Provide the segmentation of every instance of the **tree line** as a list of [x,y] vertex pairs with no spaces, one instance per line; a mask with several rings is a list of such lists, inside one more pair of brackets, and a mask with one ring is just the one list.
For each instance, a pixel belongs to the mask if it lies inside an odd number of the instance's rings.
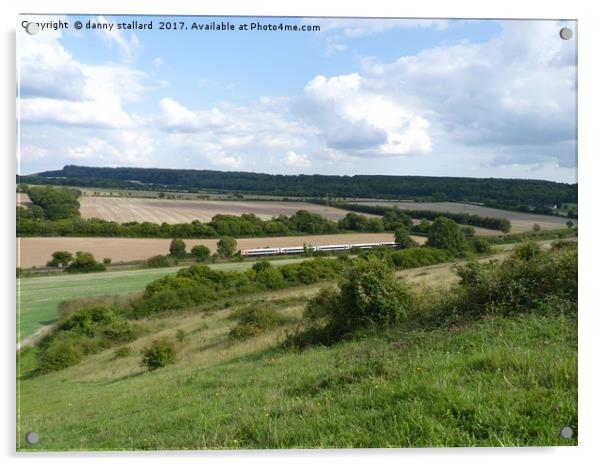
[[507,218],[490,217],[486,217],[475,214],[443,212],[428,210],[400,209],[397,205],[392,207],[377,205],[371,205],[350,203],[338,202],[329,202],[330,206],[353,211],[376,215],[389,216],[398,216],[403,214],[408,217],[424,219],[430,220],[434,220],[438,217],[443,216],[461,224],[499,230],[505,233],[509,232],[511,227],[511,223]]
[[105,187],[145,189],[160,189],[166,187],[190,191],[203,190],[229,191],[273,195],[323,198],[327,196],[345,198],[353,197],[390,199],[411,198],[419,200],[450,201],[493,202],[510,206],[526,205],[543,207],[547,205],[577,202],[577,184],[560,183],[542,180],[453,177],[360,175],[350,176],[310,175],[277,175],[243,172],[224,172],[207,170],[89,167],[66,165],[63,169],[44,172],[32,177],[19,177],[17,181]]

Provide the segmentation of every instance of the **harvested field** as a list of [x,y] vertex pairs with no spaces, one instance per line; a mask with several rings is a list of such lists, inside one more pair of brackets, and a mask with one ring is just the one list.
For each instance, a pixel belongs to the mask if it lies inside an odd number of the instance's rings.
[[[54,237],[52,238],[17,238],[17,265],[24,268],[45,266],[54,251],[64,250],[74,253],[81,250],[90,252],[99,260],[109,256],[114,263],[141,260],[160,254],[168,254],[171,239],[123,238],[88,238]],[[253,238],[246,238],[237,240],[239,249],[245,249],[265,247],[280,247],[301,246],[305,243],[309,245],[345,244],[356,243],[393,241],[393,235],[389,233],[367,233],[363,234],[351,234],[279,237]],[[188,250],[194,245],[203,244],[210,248],[213,253],[216,249],[217,239],[185,239]],[[413,237],[418,242],[422,244],[427,240],[423,237]]]
[[344,217],[348,212],[341,209],[300,202],[238,201],[183,200],[172,200],[108,197],[82,197],[80,201],[80,211],[83,218],[99,218],[123,223],[133,221],[142,222],[146,221],[154,223],[188,223],[194,220],[209,222],[214,215],[221,214],[240,215],[244,213],[252,213],[263,219],[268,219],[283,214],[289,216],[300,210],[306,210],[332,220],[337,220]]
[[[361,202],[355,201],[356,204],[374,205],[397,206],[402,209],[415,210],[429,210],[454,213],[466,213],[489,217],[507,218],[512,224],[511,233],[517,233],[530,231],[534,224],[539,224],[542,229],[551,229],[562,228],[566,226],[567,219],[564,217],[558,217],[518,212],[504,210],[471,204],[466,204],[450,202],[426,202],[398,201],[377,201]],[[577,224],[576,220],[572,221]]]
[[16,202],[18,206],[27,207],[32,204],[32,203],[28,195],[24,193],[16,193]]

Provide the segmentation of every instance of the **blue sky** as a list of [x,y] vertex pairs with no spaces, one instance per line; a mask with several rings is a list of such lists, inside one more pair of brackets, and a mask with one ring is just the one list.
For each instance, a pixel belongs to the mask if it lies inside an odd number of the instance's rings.
[[[378,20],[310,18],[94,17],[27,17],[37,22],[62,19],[70,22],[70,30],[43,30],[32,36],[18,29],[20,139],[20,173],[27,174],[71,164],[98,166],[131,166],[230,170],[275,173],[382,174],[530,178],[576,182],[576,91],[575,40],[562,41],[557,33],[565,23],[553,21],[508,21]],[[321,32],[243,31],[192,31],[192,23],[205,24],[212,22],[231,22],[237,27],[245,23],[319,25]],[[153,31],[103,31],[71,28],[75,20],[100,24],[153,20]],[[184,21],[190,30],[158,30],[160,21]]]

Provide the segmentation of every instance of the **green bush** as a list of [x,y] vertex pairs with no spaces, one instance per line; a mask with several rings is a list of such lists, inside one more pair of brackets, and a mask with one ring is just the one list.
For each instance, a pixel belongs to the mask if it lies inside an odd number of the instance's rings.
[[107,269],[102,263],[97,262],[92,254],[88,252],[78,251],[74,259],[69,265],[66,270],[69,273],[86,273],[104,271]]
[[147,347],[143,350],[141,364],[147,367],[149,371],[152,371],[175,363],[176,352],[174,344],[170,341],[166,339],[162,339],[153,341],[150,346]]
[[400,249],[405,249],[417,246],[417,243],[410,237],[410,233],[408,228],[404,226],[400,226],[395,230],[394,237],[395,242]]
[[466,240],[459,226],[452,220],[441,216],[436,218],[429,228],[426,246],[436,248],[447,250],[456,255],[460,255],[466,250]]
[[285,323],[289,320],[280,314],[267,303],[255,303],[238,310],[232,314],[232,318],[238,320],[238,325],[231,329],[229,334],[231,339],[245,339],[259,334],[267,330],[274,328]]
[[274,267],[270,267],[261,271],[256,274],[256,281],[261,284],[266,288],[270,290],[280,289],[285,287],[287,285],[282,273],[278,268]]
[[393,266],[398,269],[404,269],[420,267],[432,265],[448,261],[452,258],[452,254],[445,250],[427,247],[421,247],[419,248],[411,248],[403,250],[390,251],[390,255]]
[[111,264],[112,260],[112,259],[108,257],[104,257],[106,258],[103,258],[103,263],[104,265],[108,265]]
[[263,271],[272,267],[273,267],[272,263],[267,260],[263,259],[253,264],[252,269],[254,272],[259,273]]
[[467,315],[500,314],[505,315],[528,312],[547,312],[561,309],[565,312],[576,313],[578,289],[577,282],[577,248],[562,248],[548,252],[542,251],[537,243],[527,243],[516,248],[511,255],[500,264],[471,262],[458,268],[457,272],[460,278],[460,283],[454,290],[456,301],[452,305],[459,313]]
[[225,236],[218,241],[217,245],[217,249],[218,255],[224,258],[228,258],[234,255],[236,251],[237,243],[233,237]]
[[183,342],[186,336],[186,334],[184,330],[182,329],[178,329],[176,332],[176,340],[181,343],[182,342]]
[[63,369],[77,364],[81,359],[83,355],[81,348],[73,341],[68,339],[61,339],[63,340],[58,340],[51,344],[42,351],[38,357],[37,370],[43,374]]
[[392,270],[385,262],[378,260],[371,260],[358,264],[351,269],[340,286],[341,290],[341,312],[334,316],[337,324],[350,329],[372,324],[383,325],[400,321],[407,316],[412,306],[414,297],[411,288],[404,286],[397,282]]
[[169,261],[167,256],[161,255],[157,255],[151,257],[146,260],[145,265],[146,267],[151,268],[156,268],[169,267],[170,265]]
[[491,253],[492,249],[490,244],[487,240],[483,238],[473,238],[471,242],[472,247],[476,253],[481,254]]
[[286,338],[284,345],[300,348],[312,344],[329,344],[339,340],[349,333],[365,328],[394,324],[405,319],[414,308],[415,298],[411,288],[397,282],[390,266],[378,258],[371,257],[366,260],[358,262],[347,272],[338,289],[330,288],[324,289],[308,302],[304,315],[307,326],[300,331]]
[[170,256],[180,259],[185,258],[187,254],[186,249],[186,245],[184,241],[180,239],[173,239],[170,244],[169,253],[170,251]]
[[38,362],[38,369],[42,372],[47,372],[64,368],[77,363],[83,355],[92,354],[107,348],[115,344],[132,341],[138,334],[138,327],[126,320],[113,309],[105,306],[97,306],[78,309],[61,318],[55,332],[47,337],[40,345],[40,352]]
[[47,266],[57,267],[62,266],[67,267],[73,259],[71,252],[65,251],[55,251],[52,255],[52,259],[47,262]]
[[202,262],[206,261],[209,257],[211,253],[208,247],[203,245],[195,245],[197,246],[193,246],[191,250],[191,254],[197,261]]

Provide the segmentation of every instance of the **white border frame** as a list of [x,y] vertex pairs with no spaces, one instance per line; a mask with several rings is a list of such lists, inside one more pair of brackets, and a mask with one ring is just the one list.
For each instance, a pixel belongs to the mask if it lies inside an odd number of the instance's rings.
[[[343,461],[347,464],[362,464],[373,459],[385,464],[399,464],[401,460],[431,464],[470,465],[544,462],[551,465],[572,463],[587,464],[602,456],[597,450],[600,419],[600,395],[602,391],[599,359],[601,318],[596,291],[600,246],[597,242],[595,214],[598,201],[602,198],[600,190],[600,156],[598,104],[602,103],[599,46],[602,42],[600,20],[591,2],[578,2],[509,0],[492,2],[465,0],[423,0],[414,3],[373,0],[365,2],[334,0],[279,0],[172,0],[168,2],[155,0],[89,0],[85,2],[70,0],[21,0],[13,3],[2,2],[3,48],[2,98],[4,107],[1,113],[4,171],[2,218],[10,220],[3,229],[2,253],[6,263],[2,270],[3,294],[5,298],[2,347],[5,379],[1,386],[5,413],[1,427],[2,453],[11,463],[19,457],[26,465],[40,459],[49,464],[79,463],[84,459],[93,463],[104,463],[109,459],[117,464],[145,463],[164,464],[166,459],[193,463],[206,462],[262,464],[279,464],[285,462],[307,466],[307,461],[323,463]],[[315,450],[165,452],[69,453],[15,454],[15,274],[14,206],[15,202],[14,177],[16,168],[15,79],[15,32],[17,13],[150,14],[277,16],[309,16],[501,18],[573,19],[579,20],[579,142],[580,247],[579,394],[579,447],[527,448],[398,449],[386,450]]]

